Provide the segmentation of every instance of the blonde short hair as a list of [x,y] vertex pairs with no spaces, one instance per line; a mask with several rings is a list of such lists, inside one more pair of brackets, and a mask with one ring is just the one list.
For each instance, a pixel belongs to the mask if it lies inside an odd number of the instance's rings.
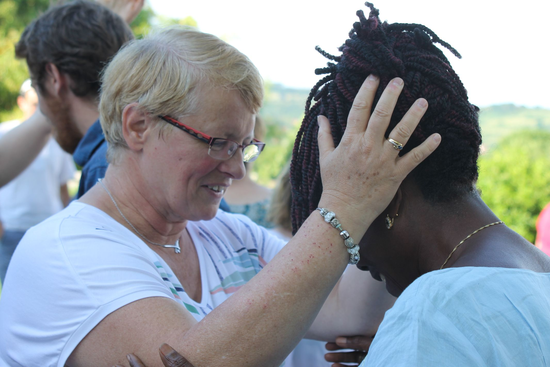
[[[215,36],[185,27],[171,27],[152,34],[140,40],[134,40],[123,47],[102,73],[102,87],[99,107],[101,124],[107,141],[109,145],[107,155],[109,162],[113,162],[116,149],[127,146],[122,133],[122,112],[128,104],[137,102],[143,110],[153,116],[164,115],[180,118],[197,112],[199,92],[202,86],[219,87],[238,90],[245,104],[253,113],[257,113],[261,105],[263,97],[263,82],[258,70],[248,58],[235,48]],[[162,123],[164,128],[171,130],[171,125]]]

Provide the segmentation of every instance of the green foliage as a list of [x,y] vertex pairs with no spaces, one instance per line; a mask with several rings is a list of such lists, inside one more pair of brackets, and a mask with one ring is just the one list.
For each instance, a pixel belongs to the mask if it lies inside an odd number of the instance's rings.
[[0,3],[0,65],[3,65],[0,69],[0,111],[13,111],[16,104],[16,99],[21,85],[28,76],[26,65],[24,61],[15,59],[15,44],[19,39],[24,27],[38,15],[49,7],[49,0],[2,0]]
[[251,177],[261,184],[269,187],[273,187],[277,178],[281,171],[290,159],[296,135],[303,117],[305,102],[309,92],[306,90],[287,88],[278,84],[273,84],[268,81],[265,83],[264,100],[264,104],[259,113],[263,120],[267,129],[265,141],[267,145],[261,155],[252,167]]
[[5,36],[10,30],[16,30],[21,31],[29,23],[48,8],[50,4],[50,0],[2,0],[0,3],[0,38]]
[[163,16],[157,16],[157,20],[160,26],[173,26],[177,25],[182,26],[188,26],[198,28],[198,24],[194,18],[190,16],[181,19],[171,18]]
[[489,207],[510,227],[534,244],[536,233],[536,220],[541,210],[550,200],[550,132],[544,131],[531,131],[527,130],[512,134],[503,139],[496,147],[480,158],[480,176],[478,182],[478,187],[481,191],[482,197]]
[[154,11],[152,10],[150,6],[146,5],[138,15],[132,22],[130,26],[136,38],[137,39],[141,39],[150,32],[151,28],[151,22],[155,15]]
[[0,39],[0,65],[3,65],[0,69],[0,111],[12,110],[16,105],[16,101],[20,87],[24,80],[28,78],[28,73],[25,61],[15,59],[14,54],[14,45],[19,40],[20,32],[13,29],[8,31],[4,37]]
[[268,187],[274,187],[276,179],[284,167],[290,159],[296,135],[299,125],[287,126],[268,117],[264,117],[267,129],[265,142],[266,146],[258,159],[254,163],[252,168],[251,177],[261,184]]

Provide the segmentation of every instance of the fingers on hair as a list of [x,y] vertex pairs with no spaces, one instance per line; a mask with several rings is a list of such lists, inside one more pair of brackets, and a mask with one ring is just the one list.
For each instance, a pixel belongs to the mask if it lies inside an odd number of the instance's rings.
[[365,3],[370,9],[368,19],[361,9],[357,13],[359,21],[354,24],[347,40],[339,49],[341,56],[331,55],[317,47],[318,51],[330,60],[325,68],[316,69],[316,74],[325,76],[312,88],[307,100],[305,116],[296,138],[291,165],[292,203],[292,223],[294,233],[316,207],[322,193],[317,142],[317,115],[322,114],[328,117],[335,146],[339,144],[347,123],[347,118],[355,96],[367,76],[373,74],[381,78],[373,105],[377,103],[385,87],[395,77],[403,78],[405,84],[394,111],[386,136],[403,117],[415,100],[422,97],[428,101],[429,108],[401,154],[405,154],[436,132],[442,134],[444,143],[412,173],[426,199],[435,202],[451,200],[474,190],[473,186],[478,176],[477,163],[481,141],[477,107],[469,103],[465,88],[438,44],[460,58],[459,53],[447,43],[443,41],[430,29],[424,25],[380,22],[379,11],[370,3]]

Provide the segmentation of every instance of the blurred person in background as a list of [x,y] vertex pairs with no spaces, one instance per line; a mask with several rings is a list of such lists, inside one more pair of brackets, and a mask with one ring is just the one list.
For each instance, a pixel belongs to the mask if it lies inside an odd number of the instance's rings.
[[[0,221],[3,231],[0,241],[0,280],[3,282],[9,262],[16,247],[26,230],[59,211],[70,202],[67,182],[74,177],[75,165],[70,155],[64,152],[54,140],[50,138],[46,145],[41,151],[32,164],[7,185],[0,189]],[[36,111],[38,104],[38,98],[30,80],[26,80],[22,85],[16,102],[23,113],[23,120],[30,118]],[[19,120],[5,122],[0,125],[0,137],[20,124]]]
[[[61,146],[67,153],[76,154],[75,160],[83,168],[78,197],[87,190],[97,177],[103,177],[106,167],[104,140],[99,123],[94,124],[99,115],[97,109],[99,90],[99,74],[103,67],[125,42],[133,38],[133,34],[127,24],[137,16],[143,5],[144,0],[127,0],[113,1],[101,0],[96,3],[85,1],[76,1],[54,8],[58,10],[53,13],[49,11],[32,22],[24,31],[16,47],[16,57],[26,59],[32,79],[40,100],[40,107],[33,116],[7,134],[0,142],[0,186],[4,185],[16,176],[30,164],[46,143],[51,132]],[[10,155],[15,159],[7,159]]]
[[[266,228],[270,228],[274,226],[267,218],[267,212],[270,204],[271,192],[269,188],[259,184],[251,176],[252,168],[254,164],[269,164],[269,162],[262,162],[261,157],[259,162],[251,162],[245,163],[246,172],[244,177],[239,180],[235,180],[225,193],[224,198],[228,206],[229,211],[233,213],[243,214],[250,218],[257,224]],[[255,139],[263,141],[266,133],[266,127],[262,119],[256,115],[256,122],[254,130]]]
[[267,215],[267,220],[273,224],[273,228],[271,228],[271,232],[277,236],[288,241],[292,236],[291,206],[292,202],[290,179],[290,163],[287,163],[281,172],[277,180],[277,183],[274,189]]
[[[52,128],[39,108],[35,108],[35,113],[16,126],[5,133],[0,139],[0,188],[16,177],[30,165],[40,152],[49,140]],[[38,104],[38,99],[36,99],[36,107]]]

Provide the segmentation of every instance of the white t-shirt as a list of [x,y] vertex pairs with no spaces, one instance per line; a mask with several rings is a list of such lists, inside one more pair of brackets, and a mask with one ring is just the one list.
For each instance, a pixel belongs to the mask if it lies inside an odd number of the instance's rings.
[[[37,157],[22,173],[9,183],[0,189],[0,220],[5,230],[24,231],[63,209],[63,204],[60,197],[60,186],[67,183],[74,175],[76,169],[71,155],[63,151],[55,139],[51,138]],[[19,125],[19,121],[11,121],[0,124],[0,137],[13,128]]]
[[61,367],[81,340],[107,315],[125,305],[137,300],[154,296],[171,298],[185,306],[198,321],[230,296],[262,269],[264,265],[274,257],[285,244],[244,216],[219,211],[211,221],[189,222],[187,228],[195,244],[200,264],[202,287],[202,301],[197,303],[188,296],[168,265],[137,236],[99,209],[76,201],[64,210],[27,231],[12,258],[0,300],[0,365],[33,367],[54,366]]

